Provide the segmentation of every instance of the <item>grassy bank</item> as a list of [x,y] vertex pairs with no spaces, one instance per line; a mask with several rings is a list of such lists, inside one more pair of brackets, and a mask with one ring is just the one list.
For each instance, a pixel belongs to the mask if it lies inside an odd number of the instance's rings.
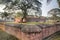
[[52,35],[52,36],[45,39],[43,40],[60,40],[60,32],[55,33],[57,34]]
[[7,34],[7,33],[2,31],[1,29],[0,32],[0,40],[19,40],[17,38],[11,35]]
[[53,37],[51,40],[60,40],[60,32],[58,33],[54,36]]
[[12,24],[10,23],[15,24],[20,24],[31,25],[43,24],[50,24],[51,25],[55,23],[51,22],[32,22],[20,23],[11,22],[7,22],[5,23]]

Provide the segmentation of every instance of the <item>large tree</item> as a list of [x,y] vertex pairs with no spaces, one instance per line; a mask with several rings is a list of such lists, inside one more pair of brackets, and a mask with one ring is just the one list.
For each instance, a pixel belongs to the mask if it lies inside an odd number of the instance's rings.
[[55,20],[59,19],[60,15],[60,9],[58,8],[53,8],[55,9],[51,9],[48,13],[48,14],[53,16],[51,17]]
[[[7,9],[8,10],[17,10],[21,9],[22,10],[24,15],[23,18],[26,18],[27,14],[27,9],[32,9],[38,11],[35,13],[39,12],[41,16],[41,6],[42,6],[41,2],[40,2],[37,0],[2,0],[4,1],[6,5],[5,10]],[[47,3],[50,3],[51,1],[52,0],[47,0]]]
[[[3,0],[6,4],[7,2],[6,6],[5,10],[6,9],[10,10],[9,9],[15,10],[13,9],[23,9],[21,10],[25,11],[23,10],[28,11],[26,10],[30,8],[38,11],[36,12],[40,12],[40,16],[41,14],[41,9],[40,8],[42,4],[40,4],[42,3],[37,0]],[[47,0],[47,3],[49,3],[53,0]],[[44,1],[45,0],[43,0],[43,1]],[[25,14],[26,14],[26,13],[25,12]]]
[[57,0],[59,5],[60,8],[60,0]]
[[[19,10],[20,8],[23,12],[23,16],[24,15],[22,19],[26,18],[27,14],[27,9],[32,9],[37,11],[38,12],[42,11],[41,10],[41,6],[42,6],[41,2],[40,2],[37,0],[13,0],[10,2],[8,2],[5,9],[11,10],[9,9],[15,10]],[[41,13],[40,12],[40,14],[41,14]]]

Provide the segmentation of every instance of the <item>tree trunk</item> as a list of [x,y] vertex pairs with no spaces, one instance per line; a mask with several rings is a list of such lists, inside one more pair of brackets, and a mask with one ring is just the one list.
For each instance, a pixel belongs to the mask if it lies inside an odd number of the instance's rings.
[[22,19],[23,21],[21,22],[26,22],[27,10],[22,10],[24,11],[23,14],[24,15]]

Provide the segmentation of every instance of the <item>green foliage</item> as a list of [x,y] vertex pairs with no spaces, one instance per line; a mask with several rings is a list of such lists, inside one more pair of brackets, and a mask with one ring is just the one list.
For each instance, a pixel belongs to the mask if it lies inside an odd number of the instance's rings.
[[[39,2],[38,0],[16,0],[14,1],[12,0],[12,2],[10,3],[12,5],[8,6],[9,5],[9,3],[7,4],[5,9],[8,8],[9,9],[9,7],[10,7],[10,9],[16,9],[17,8],[17,9],[21,9],[23,11],[23,14],[24,15],[23,18],[25,18],[27,16],[27,9],[33,9],[40,13],[41,10],[40,10],[41,8],[40,8],[42,4],[41,4],[41,2]],[[37,5],[37,7],[34,6],[33,4]],[[11,6],[13,5],[13,7],[10,7]],[[15,6],[17,6],[16,8]],[[15,7],[15,8],[14,7]]]
[[23,13],[19,12],[17,12],[15,16],[18,17],[23,17]]
[[49,15],[53,15],[50,17],[54,20],[55,20],[59,19],[60,15],[60,9],[59,8],[55,8],[51,10],[48,12]]
[[1,12],[1,17],[7,17],[9,14],[6,12],[2,13]]
[[4,4],[10,2],[12,0],[0,0],[0,4]]

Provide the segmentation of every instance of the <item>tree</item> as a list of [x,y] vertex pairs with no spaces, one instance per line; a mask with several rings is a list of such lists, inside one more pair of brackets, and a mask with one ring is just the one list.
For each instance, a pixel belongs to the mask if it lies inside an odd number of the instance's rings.
[[[11,10],[9,9],[15,10],[19,10],[20,8],[23,12],[23,16],[24,15],[22,19],[22,21],[25,17],[26,19],[27,13],[27,9],[33,9],[40,13],[41,16],[41,6],[42,6],[41,2],[40,2],[37,0],[11,0],[9,1],[7,0],[6,8],[5,9]],[[47,3],[50,3],[51,1],[52,0],[47,0]]]
[[60,15],[60,9],[58,8],[53,8],[55,9],[51,9],[48,13],[48,14],[53,16],[51,17],[55,20],[59,19]]
[[[33,9],[37,11],[42,11],[40,10],[42,5],[41,2],[40,2],[37,0],[15,0],[11,2],[10,1],[6,6],[5,10],[6,9],[10,9],[15,10],[21,9],[23,11],[23,15],[24,15],[22,19],[22,21],[25,17],[26,19],[27,13],[27,9]],[[8,6],[9,3],[11,4],[9,5]]]
[[[10,9],[14,10],[15,9],[22,9],[24,12],[25,15],[24,16],[27,17],[25,16],[27,13],[26,14],[27,9],[31,8],[32,9],[37,10],[38,13],[39,11],[41,16],[41,9],[40,8],[42,4],[40,4],[42,3],[37,0],[13,0],[7,1],[9,0],[5,1],[7,2],[5,10],[7,7],[8,11]],[[47,3],[49,3],[53,0],[47,0]],[[36,8],[36,6],[37,6],[37,7]]]
[[0,0],[0,4],[4,4],[12,1],[10,0]]
[[57,0],[57,1],[59,5],[60,8],[60,0]]
[[5,18],[6,21],[7,16],[8,16],[10,15],[6,12],[2,12],[4,13],[1,13],[1,17],[4,18]]

